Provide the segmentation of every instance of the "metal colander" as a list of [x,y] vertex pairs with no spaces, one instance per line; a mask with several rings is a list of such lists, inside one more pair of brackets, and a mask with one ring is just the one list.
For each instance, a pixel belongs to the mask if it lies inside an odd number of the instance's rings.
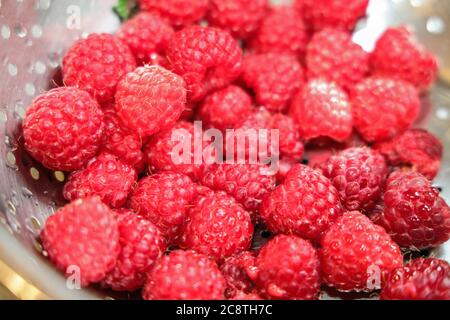
[[[0,281],[22,298],[36,298],[85,299],[106,297],[106,294],[88,289],[78,290],[68,290],[64,277],[42,256],[42,248],[36,239],[47,217],[64,203],[61,192],[65,177],[64,172],[53,172],[45,169],[24,152],[20,126],[27,107],[34,98],[60,82],[59,66],[65,50],[75,40],[92,32],[115,32],[120,22],[111,9],[117,0],[0,0],[0,215]],[[372,0],[366,20],[361,21],[353,38],[367,50],[371,50],[377,37],[389,26],[407,22],[414,27],[420,40],[440,57],[440,79],[427,98],[423,99],[424,111],[418,126],[427,128],[440,138],[446,147],[441,173],[434,183],[443,189],[442,195],[450,204],[450,0]],[[431,251],[431,255],[450,260],[450,243]]]

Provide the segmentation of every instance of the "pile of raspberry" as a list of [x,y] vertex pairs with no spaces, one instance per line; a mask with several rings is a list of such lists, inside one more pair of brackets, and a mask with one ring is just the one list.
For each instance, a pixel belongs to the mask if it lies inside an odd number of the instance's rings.
[[[437,59],[416,41],[411,30],[406,27],[389,28],[377,41],[374,52],[366,52],[351,39],[356,24],[365,14],[369,0],[297,0],[292,5],[274,6],[267,0],[139,0],[137,14],[124,22],[116,34],[93,34],[74,43],[65,54],[62,65],[64,85],[38,96],[28,109],[22,125],[26,150],[47,169],[71,172],[62,191],[68,202],[47,220],[40,237],[48,258],[62,271],[70,275],[74,265],[79,268],[82,287],[95,284],[114,291],[141,292],[143,299],[319,299],[325,287],[344,292],[377,293],[383,299],[450,299],[450,265],[436,258],[411,259],[411,252],[435,248],[450,238],[450,209],[432,182],[438,173],[443,152],[441,142],[430,132],[414,127],[421,110],[420,96],[426,95],[437,75]],[[271,153],[279,158],[278,171],[268,170],[268,163],[210,161],[206,129],[224,133],[230,129],[243,133],[262,129],[279,131],[279,148]],[[176,162],[180,138],[203,143],[202,156],[198,162],[198,146],[193,146]],[[261,142],[271,144],[275,139],[259,137],[245,148],[244,161]],[[327,152],[313,162],[307,159],[318,147]],[[234,139],[226,139],[223,152],[235,144]],[[269,236],[261,243],[260,231]]]

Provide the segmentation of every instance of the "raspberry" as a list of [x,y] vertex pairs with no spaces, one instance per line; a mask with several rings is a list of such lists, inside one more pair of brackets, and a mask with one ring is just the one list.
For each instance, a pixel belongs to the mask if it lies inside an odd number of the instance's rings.
[[208,9],[209,1],[207,0],[188,0],[190,1],[182,0],[138,0],[141,10],[151,12],[157,13],[169,21],[173,26],[180,27],[192,24],[200,20],[205,16]]
[[32,156],[46,167],[53,170],[71,171],[79,169],[85,165],[90,159],[96,155],[101,143],[104,125],[103,114],[98,103],[85,92],[75,88],[64,87],[53,89],[37,97],[28,109],[22,125],[26,149]]
[[138,173],[142,171],[144,164],[144,157],[142,151],[142,141],[140,135],[130,130],[123,125],[117,115],[114,105],[103,107],[105,127],[104,128],[103,143],[100,151],[112,154],[118,157],[121,161],[134,167]]
[[237,38],[245,39],[254,34],[257,30],[261,21],[267,12],[268,7],[267,0],[230,0],[226,1],[220,0],[210,0],[210,6],[209,21],[213,27],[214,26],[228,30]]
[[242,70],[242,50],[235,39],[226,31],[217,28],[209,27],[193,26],[183,29],[175,34],[169,44],[167,51],[167,57],[171,65],[171,70],[183,77],[187,83],[189,95],[189,99],[193,101],[198,101],[202,99],[209,93],[227,86],[241,74]]
[[261,164],[214,164],[207,167],[203,173],[200,180],[202,184],[216,191],[224,191],[243,205],[245,209],[251,212],[257,212],[263,197],[265,195],[274,189],[276,181],[275,176],[269,173],[269,168]]
[[149,300],[219,300],[224,298],[225,280],[220,271],[216,263],[204,255],[191,251],[176,250],[156,262],[151,272],[149,273],[147,282],[144,288],[143,295],[144,299]]
[[320,287],[320,276],[319,261],[317,253],[313,246],[307,241],[292,235],[278,235],[263,246],[256,259],[256,267],[254,273],[256,277],[256,282],[264,296],[275,299],[312,300],[318,298]]
[[252,293],[246,294],[240,291],[239,291],[231,298],[228,300],[262,300],[262,299],[258,294]]
[[[360,18],[364,16],[369,2],[369,0],[350,0],[346,1],[338,0],[297,0],[297,2],[303,2],[303,12],[307,23],[311,26],[314,31],[319,31],[328,27],[341,29],[349,31],[353,29]],[[301,3],[296,6],[301,8]]]
[[186,249],[192,249],[209,256],[220,262],[220,261],[241,251],[249,249],[252,240],[253,230],[250,214],[233,198],[229,196],[224,192],[210,192],[199,196],[188,210],[187,216],[183,228],[183,234],[180,240],[180,247]]
[[344,89],[349,90],[357,83],[364,79],[369,70],[369,55],[358,45],[352,42],[351,35],[343,31],[331,29],[326,29],[314,35],[307,48],[306,61],[308,79],[321,78],[329,81],[333,81]]
[[115,36],[108,34],[92,34],[86,39],[81,39],[74,43],[64,56],[62,65],[63,81],[66,86],[75,86],[88,92],[101,103],[113,100],[117,84],[124,75],[132,71],[136,68],[136,62],[134,57],[128,46]]
[[384,210],[374,217],[374,221],[384,227],[394,240],[403,248],[417,249],[418,250],[437,246],[447,241],[450,237],[450,209],[443,199],[439,195],[439,191],[431,185],[430,181],[420,174],[415,172],[409,173],[396,172],[389,177],[384,195]]
[[102,283],[103,286],[111,288],[116,291],[134,291],[144,286],[147,273],[151,268],[155,261],[161,257],[166,249],[166,243],[157,227],[150,222],[128,210],[123,209],[117,216],[120,236],[120,242],[121,250],[114,269],[105,277]]
[[70,175],[64,187],[63,193],[65,198],[69,201],[94,195],[99,196],[104,203],[112,207],[120,207],[125,204],[129,193],[136,182],[137,178],[136,171],[130,166],[124,163],[114,156],[109,154],[101,154],[96,158],[91,160],[84,169],[74,172]]
[[187,208],[193,200],[196,194],[194,183],[186,176],[178,173],[168,172],[164,172],[147,177],[140,180],[135,189],[131,194],[129,200],[129,207],[159,227],[168,240],[172,243],[179,236],[181,226],[185,218]]
[[314,241],[318,241],[323,233],[329,228],[342,213],[342,207],[339,198],[339,193],[328,179],[319,172],[303,165],[297,164],[289,171],[283,184],[279,185],[274,191],[265,197],[260,208],[260,215],[269,229],[273,232],[277,233],[294,234]]
[[330,157],[322,168],[322,173],[329,178],[340,194],[341,201],[345,208],[350,211],[355,210],[365,212],[370,211],[380,199],[387,176],[388,172],[386,163],[382,155],[375,151],[366,147],[352,148],[346,149]]
[[252,99],[244,90],[239,87],[232,85],[221,90],[208,95],[202,103],[199,110],[199,116],[205,126],[212,128],[216,128],[225,132],[225,130],[235,128],[236,126],[242,119],[247,117],[253,111]]
[[384,300],[450,300],[450,265],[445,261],[432,258],[420,258],[410,262],[403,267],[393,270],[381,292],[380,298]]
[[274,52],[275,53],[291,54],[297,57],[301,57],[304,55],[308,40],[308,36],[302,16],[297,11],[290,7],[286,6],[279,6],[271,9],[269,13],[261,22],[260,28],[254,38],[250,43],[251,49],[257,52],[262,53]]
[[333,83],[320,79],[315,79],[308,82],[304,88],[295,97],[291,106],[290,112],[295,121],[299,124],[301,136],[305,139],[309,139],[323,137],[328,137],[338,141],[343,141],[350,137],[352,131],[353,123],[351,106],[347,95],[342,89]]
[[397,135],[407,130],[414,122],[419,114],[420,106],[420,101],[417,92],[413,86],[403,81],[386,78],[372,77],[364,80],[355,87],[351,97],[355,127],[363,138],[370,142],[377,142],[393,138]]
[[248,294],[254,293],[254,284],[252,279],[247,275],[247,270],[254,267],[255,261],[255,256],[253,252],[248,251],[244,251],[236,255],[227,258],[220,268],[221,271],[226,280],[227,288],[225,292],[226,297],[231,298],[239,298]]
[[271,111],[275,112],[284,111],[290,103],[295,93],[299,90],[303,83],[303,71],[301,65],[294,56],[287,54],[265,53],[267,54],[252,54],[247,56],[244,61],[244,69],[242,77],[246,85],[254,91],[257,103]]
[[388,274],[395,268],[402,266],[403,260],[400,249],[392,240],[383,228],[372,223],[369,218],[356,211],[352,211],[344,214],[326,233],[321,241],[322,248],[321,252],[321,259],[322,279],[330,286],[342,291],[371,291],[379,289],[384,282]]
[[152,135],[174,124],[179,118],[186,106],[186,91],[185,84],[182,78],[159,66],[145,66],[138,68],[133,72],[127,74],[120,82],[117,87],[116,100],[116,109],[118,115],[126,126],[135,131],[144,137]]
[[121,40],[129,46],[136,59],[141,65],[151,61],[151,56],[155,54],[164,54],[166,48],[171,37],[173,36],[174,32],[173,28],[168,24],[159,16],[151,13],[142,12],[129,20],[123,23],[117,34],[117,35]]
[[398,136],[391,141],[378,144],[376,147],[387,159],[392,166],[409,168],[422,174],[426,177],[431,180],[438,174],[443,153],[443,147],[441,142],[436,137],[426,130],[420,129],[411,129]]
[[69,275],[75,271],[80,277],[81,285],[85,286],[102,280],[109,271],[114,267],[120,248],[118,226],[113,212],[96,196],[77,200],[68,204],[49,217],[41,234],[42,244],[51,261],[61,270]]
[[270,120],[270,129],[279,129],[279,144],[280,154],[291,159],[296,161],[301,160],[304,152],[304,146],[301,140],[300,129],[294,119],[289,116],[279,113],[273,114]]
[[[163,131],[152,137],[144,147],[144,152],[150,172],[171,171],[185,174],[195,181],[199,179],[203,165],[202,159],[196,161],[194,145],[203,141],[203,146],[207,148],[207,139],[203,137],[203,133],[201,128],[192,123],[181,121],[171,128]],[[183,151],[176,146],[188,144],[191,150],[190,154],[184,155]]]
[[413,33],[405,27],[392,28],[388,29],[381,37],[376,44],[376,46],[371,58],[371,63],[374,73],[385,76],[398,78],[411,83],[420,91],[423,92],[430,88],[436,77],[438,70],[438,65],[435,56],[423,46],[417,42]]

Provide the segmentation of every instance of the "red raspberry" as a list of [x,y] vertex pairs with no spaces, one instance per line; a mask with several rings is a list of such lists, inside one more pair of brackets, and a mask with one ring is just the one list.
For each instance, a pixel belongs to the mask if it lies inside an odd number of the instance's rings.
[[164,53],[170,39],[174,33],[174,29],[159,16],[151,13],[142,12],[129,20],[124,22],[116,35],[129,46],[139,64],[144,64],[150,62],[152,55]]
[[272,8],[268,15],[262,20],[259,30],[250,44],[252,49],[258,52],[263,53],[273,52],[276,53],[292,54],[293,56],[300,57],[304,55],[308,40],[308,35],[301,14],[292,8],[287,6],[278,7]]
[[301,140],[300,129],[294,119],[289,116],[279,113],[273,114],[270,120],[270,129],[279,129],[279,144],[280,154],[283,156],[296,161],[301,160],[304,153],[304,146]]
[[365,15],[369,0],[349,0],[345,1],[339,0],[296,0],[299,2],[303,2],[303,5],[301,3],[296,6],[299,7],[303,7],[303,11],[305,19],[314,31],[319,31],[325,28],[331,27],[346,30],[353,30],[358,20]]
[[103,286],[111,288],[116,291],[134,291],[142,287],[146,280],[146,274],[151,268],[155,261],[161,257],[166,249],[166,243],[158,228],[150,222],[128,210],[123,209],[117,214],[117,218],[119,229],[121,250],[118,259],[114,268],[106,277],[102,283]]
[[237,86],[232,85],[219,91],[213,93],[206,97],[202,103],[199,110],[199,118],[203,121],[204,125],[210,128],[216,128],[225,132],[225,130],[235,128],[238,123],[241,122],[241,119],[246,118],[253,111],[252,98],[244,90]]
[[112,154],[118,157],[121,161],[134,167],[138,173],[142,171],[144,164],[144,159],[142,151],[142,140],[138,133],[133,132],[124,126],[117,115],[114,105],[103,107],[105,127],[104,128],[103,143],[100,151]]
[[354,89],[351,97],[353,110],[354,122],[356,128],[360,134],[366,141],[373,142],[378,142],[392,138],[408,129],[415,122],[420,110],[420,101],[417,92],[413,86],[403,81],[386,78],[374,77],[370,77],[358,84]]
[[381,292],[380,298],[384,300],[450,300],[450,266],[447,261],[431,258],[420,258],[410,262],[403,267],[393,270]]
[[235,199],[229,196],[224,192],[209,192],[198,197],[189,209],[183,229],[183,234],[180,240],[180,247],[186,249],[192,249],[209,256],[220,262],[220,261],[241,251],[249,249],[252,240],[253,230],[253,226],[250,215]]
[[264,17],[268,9],[268,4],[267,0],[229,0],[225,1],[221,0],[210,0],[210,6],[209,21],[213,27],[214,26],[230,31],[237,38],[245,39],[254,34],[257,30],[261,21]]
[[296,92],[299,90],[303,83],[303,71],[301,65],[294,56],[287,54],[266,53],[268,54],[252,54],[247,56],[244,61],[244,69],[242,77],[246,85],[254,91],[257,103],[271,111],[276,112],[283,111],[287,108]]
[[321,267],[323,280],[330,286],[342,291],[371,291],[379,289],[384,282],[388,274],[395,268],[402,266],[403,260],[400,248],[392,240],[383,228],[372,223],[369,218],[356,211],[352,211],[344,214],[326,233],[321,241],[322,248],[321,252]]
[[294,234],[311,240],[318,241],[323,233],[329,228],[342,213],[342,207],[339,198],[339,193],[328,179],[319,172],[309,167],[303,165],[297,164],[289,172],[283,184],[279,185],[274,191],[264,198],[260,210],[260,214],[265,223],[270,230],[276,233]]
[[[205,149],[209,145],[206,138],[203,137],[203,133],[200,127],[191,122],[180,121],[171,128],[163,131],[157,134],[151,138],[144,148],[144,152],[150,172],[171,171],[185,174],[195,181],[199,179],[205,160],[199,155],[202,159],[196,159],[195,152],[195,145],[203,141],[203,146]],[[190,146],[191,150],[190,154],[187,154],[188,159],[185,159],[186,155],[183,154],[183,150],[178,148],[179,144]]]
[[321,79],[313,79],[307,83],[305,87],[296,95],[291,106],[290,112],[295,121],[299,124],[301,134],[304,139],[309,139],[323,137],[328,137],[338,141],[343,141],[350,137],[352,131],[353,123],[351,106],[347,94],[342,89],[335,84]]
[[376,44],[376,46],[371,58],[371,63],[374,73],[390,77],[395,77],[411,83],[422,92],[426,91],[433,83],[436,77],[438,70],[438,65],[435,56],[418,42],[415,38],[414,34],[403,25],[402,27],[392,28],[388,29],[381,37]]
[[51,261],[61,270],[70,275],[79,275],[82,287],[102,280],[114,266],[120,250],[118,226],[114,214],[106,205],[102,203],[99,197],[90,197],[77,200],[68,204],[49,217],[41,234],[42,244]]
[[190,1],[182,0],[138,0],[141,10],[150,12],[154,12],[159,14],[166,19],[173,25],[177,27],[180,27],[192,24],[202,19],[206,15],[209,4],[209,0],[188,0]]
[[117,87],[116,100],[116,108],[118,115],[126,126],[137,132],[143,137],[149,136],[173,125],[179,118],[186,106],[186,91],[185,84],[182,78],[159,66],[145,66],[138,68],[133,72],[127,74],[120,82]]
[[191,251],[176,250],[156,262],[152,270],[148,275],[148,279],[143,292],[143,298],[147,300],[219,300],[224,299],[225,281],[216,263],[204,255]]
[[69,87],[53,89],[37,97],[28,109],[24,120],[22,124],[25,147],[32,156],[46,167],[53,170],[71,171],[79,169],[85,165],[91,158],[95,156],[100,146],[103,133],[104,123],[103,114],[97,102],[87,93],[78,89]]
[[64,56],[62,65],[63,81],[66,86],[74,86],[87,91],[101,103],[112,100],[116,91],[116,86],[122,77],[136,68],[136,62],[134,57],[128,46],[116,37],[109,34],[92,34],[86,39],[81,39],[74,43]]
[[64,187],[63,193],[65,198],[69,201],[94,195],[99,196],[104,203],[112,207],[120,207],[125,204],[129,193],[136,182],[137,178],[136,171],[130,166],[124,163],[114,156],[109,154],[101,154],[96,158],[91,160],[84,169],[74,172],[70,175]]
[[172,243],[179,236],[181,226],[185,219],[186,211],[196,195],[195,186],[193,182],[186,176],[178,173],[166,172],[146,177],[140,180],[135,189],[130,196],[129,201],[129,207],[159,227],[168,240]]
[[443,147],[441,142],[436,137],[426,130],[420,129],[411,129],[393,139],[392,141],[378,144],[376,147],[387,159],[391,165],[396,166],[409,168],[422,174],[426,177],[431,180],[438,174],[443,153]]
[[255,263],[255,253],[248,251],[244,251],[236,255],[227,258],[220,268],[221,271],[226,280],[227,288],[225,292],[226,297],[231,298],[238,298],[241,296],[254,293],[254,284],[252,279],[248,276],[247,271],[254,267]]
[[227,300],[263,300],[258,294],[252,293],[246,294],[240,291],[233,296],[233,297]]
[[366,212],[371,210],[379,200],[388,174],[387,165],[382,155],[375,151],[366,147],[352,148],[346,149],[330,157],[326,163],[322,166],[322,173],[329,178],[340,194],[341,201],[345,208],[350,211],[356,210]]
[[202,184],[216,191],[224,191],[229,195],[235,198],[238,202],[242,204],[247,211],[254,212],[258,211],[263,196],[275,189],[276,180],[274,175],[269,173],[269,168],[261,164],[214,164],[207,167],[203,173],[200,180]]
[[420,250],[431,247],[435,247],[447,241],[450,237],[450,209],[443,199],[439,195],[438,189],[432,186],[429,180],[420,174],[415,172],[409,173],[396,172],[389,177],[384,195],[384,210],[373,217],[374,221],[384,227],[391,236],[401,247]]
[[306,62],[308,79],[321,78],[326,80],[333,81],[344,89],[349,90],[357,83],[364,79],[369,70],[369,56],[359,45],[352,42],[351,35],[344,31],[329,29],[326,29],[314,35],[307,48]]
[[312,300],[317,299],[320,291],[320,278],[319,259],[316,251],[312,245],[307,241],[292,235],[278,235],[263,246],[256,259],[256,267],[253,274],[256,278],[256,282],[264,296],[275,299]]
[[226,31],[217,28],[209,27],[194,26],[183,29],[175,34],[169,44],[167,51],[167,57],[171,65],[172,70],[183,77],[188,85],[189,97],[191,101],[198,101],[202,99],[209,93],[227,86],[241,74],[242,68],[242,50],[235,39]]

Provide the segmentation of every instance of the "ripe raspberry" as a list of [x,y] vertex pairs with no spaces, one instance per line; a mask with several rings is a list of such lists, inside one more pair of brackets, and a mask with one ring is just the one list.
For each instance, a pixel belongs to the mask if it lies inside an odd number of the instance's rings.
[[387,177],[388,171],[386,163],[382,155],[375,151],[366,147],[352,148],[346,149],[329,158],[322,168],[322,173],[329,178],[340,194],[341,201],[345,208],[350,211],[355,210],[365,212],[370,211],[380,199],[385,182]]
[[241,122],[241,119],[245,118],[253,111],[252,98],[244,90],[237,86],[231,85],[221,90],[208,95],[202,103],[199,110],[199,116],[206,127],[212,128],[216,128],[224,132],[227,128],[230,129],[235,128],[238,123]]
[[299,90],[303,83],[303,71],[301,65],[294,56],[287,54],[265,53],[267,54],[252,54],[247,56],[244,61],[244,69],[242,77],[246,85],[254,91],[257,103],[271,111],[276,112],[284,111],[287,108],[296,92]]
[[190,101],[198,101],[202,99],[209,93],[227,86],[241,74],[242,68],[242,50],[235,39],[226,31],[217,28],[209,27],[193,26],[184,29],[178,32],[172,37],[167,50],[167,57],[171,65],[171,70],[183,77],[187,83]]
[[102,280],[105,276],[114,266],[120,250],[118,226],[113,212],[97,197],[90,197],[74,201],[60,209],[53,215],[48,218],[41,234],[42,244],[51,261],[61,270],[69,274],[77,270],[81,281],[81,285],[85,286]]
[[155,261],[161,257],[166,249],[166,243],[158,228],[150,222],[128,210],[123,209],[117,214],[117,218],[119,229],[121,250],[115,266],[102,282],[103,286],[111,288],[116,291],[134,291],[142,287],[146,280],[146,274],[151,268]]
[[138,63],[143,64],[151,62],[151,56],[154,54],[164,54],[170,38],[174,35],[174,29],[159,16],[155,14],[145,12],[141,12],[130,20],[124,22],[116,35],[129,46]]
[[69,177],[64,187],[63,193],[65,198],[69,201],[94,195],[99,196],[104,203],[112,207],[120,207],[125,204],[129,193],[136,182],[137,178],[136,171],[130,166],[124,163],[114,156],[109,154],[100,154],[97,158],[93,159],[87,164],[86,168],[73,172]]
[[305,87],[296,95],[291,106],[290,112],[295,121],[299,124],[301,136],[305,139],[309,139],[323,137],[328,137],[338,141],[343,141],[350,137],[352,131],[353,123],[351,106],[347,95],[342,89],[333,83],[320,79],[313,79],[307,83]]
[[413,86],[403,81],[386,78],[374,77],[370,77],[358,84],[354,89],[351,97],[355,127],[363,138],[367,141],[372,142],[377,142],[390,139],[408,129],[416,119],[419,113],[420,107],[420,101],[417,92]]
[[373,217],[374,221],[384,227],[394,240],[403,248],[417,249],[418,250],[437,246],[447,241],[450,237],[450,209],[443,199],[439,195],[439,191],[431,185],[430,181],[420,174],[415,172],[409,173],[396,172],[389,177],[384,195],[384,210]]
[[227,286],[225,293],[226,297],[231,298],[238,298],[243,295],[254,293],[254,284],[252,279],[248,276],[247,271],[254,267],[255,263],[255,253],[248,251],[244,251],[236,255],[227,258],[220,268],[222,273],[225,278]]
[[241,251],[249,249],[252,240],[253,230],[253,226],[250,215],[235,199],[229,196],[224,192],[209,192],[198,197],[194,202],[191,208],[188,209],[186,220],[183,227],[183,234],[180,240],[180,247],[186,249],[192,249],[209,256],[220,262],[220,261]]
[[342,291],[371,291],[380,289],[380,285],[384,283],[388,274],[395,268],[402,266],[403,260],[400,249],[392,240],[383,228],[372,223],[369,218],[356,211],[352,211],[344,214],[326,233],[321,241],[322,249],[320,253],[321,259],[322,279],[330,286]]
[[143,292],[143,298],[147,300],[219,300],[224,298],[225,280],[215,262],[204,255],[191,251],[176,250],[170,253],[156,262],[152,270],[148,275],[148,279]]
[[279,129],[279,149],[281,155],[295,161],[301,160],[304,153],[304,146],[301,140],[300,131],[299,127],[292,117],[279,113],[275,113],[277,114],[273,114],[270,120],[270,129]]
[[220,0],[210,0],[210,6],[209,21],[211,25],[230,31],[237,38],[245,39],[254,34],[257,30],[261,21],[264,17],[268,9],[268,5],[267,0],[230,0],[226,1]]
[[178,173],[168,172],[160,172],[162,173],[146,177],[140,180],[135,189],[131,194],[129,200],[129,207],[156,225],[163,233],[172,244],[179,235],[181,226],[185,219],[186,211],[196,195],[195,184],[186,176]]
[[[297,2],[303,2],[303,12],[307,23],[311,26],[314,31],[319,31],[328,27],[346,30],[353,30],[358,20],[365,15],[369,0],[349,0],[345,1],[339,0],[297,0]],[[298,4],[299,7],[302,4]]]
[[378,144],[376,147],[387,159],[391,165],[401,167],[409,168],[422,174],[426,177],[431,180],[438,174],[443,153],[443,147],[441,142],[436,137],[426,130],[420,129],[410,129],[401,135],[388,142]]
[[200,180],[202,184],[216,191],[224,191],[229,195],[233,197],[249,211],[254,212],[258,211],[259,207],[264,196],[275,188],[276,180],[275,176],[269,172],[269,168],[262,164],[214,164],[207,167],[203,173]]
[[283,184],[279,185],[274,191],[265,197],[260,208],[260,215],[269,229],[273,232],[277,233],[294,234],[318,242],[321,236],[335,221],[342,213],[342,207],[339,198],[339,193],[328,179],[319,172],[309,167],[302,165],[296,164],[289,172]]
[[46,167],[53,170],[71,171],[79,169],[85,165],[91,158],[95,156],[100,146],[103,133],[104,123],[103,114],[98,103],[85,92],[75,88],[64,87],[53,89],[37,97],[28,109],[24,120],[22,124],[25,147],[32,156]]
[[274,52],[275,53],[291,54],[296,57],[302,57],[305,52],[308,40],[308,34],[301,14],[289,6],[273,7],[261,22],[260,28],[254,38],[250,43],[251,49],[257,52],[262,53]]
[[133,132],[123,125],[117,115],[114,105],[103,107],[105,127],[104,128],[103,143],[100,151],[112,154],[118,157],[121,161],[134,167],[138,173],[142,171],[144,164],[144,159],[142,151],[142,140],[138,133]]
[[445,261],[432,258],[420,258],[410,262],[403,267],[393,270],[381,292],[380,298],[384,300],[450,300],[450,265]]
[[[171,171],[185,174],[195,181],[199,179],[204,162],[203,159],[196,159],[194,146],[203,140],[203,147],[207,147],[208,145],[204,137],[201,128],[190,122],[180,121],[171,128],[163,131],[151,137],[149,141],[144,147],[144,152],[150,172]],[[191,147],[190,153],[184,149],[188,154],[184,155],[183,150],[178,147],[180,143],[184,145],[186,144]]]
[[263,246],[256,259],[256,267],[253,275],[264,296],[275,299],[312,300],[317,299],[320,291],[320,276],[319,261],[317,253],[313,246],[307,241],[292,235],[278,235]]
[[329,81],[333,81],[344,89],[349,90],[357,83],[364,79],[369,70],[369,55],[358,45],[352,42],[351,35],[344,31],[332,29],[326,29],[314,35],[307,48],[306,61],[307,73],[308,79],[321,78]]
[[133,72],[127,74],[119,83],[117,87],[116,100],[116,109],[118,115],[126,126],[137,132],[143,137],[152,135],[174,124],[179,118],[186,106],[186,91],[185,84],[182,78],[159,66],[145,66],[138,68]]
[[173,25],[177,27],[181,27],[192,24],[202,19],[206,14],[209,5],[208,0],[163,0],[165,1],[157,0],[138,0],[141,10],[151,12],[157,13],[167,20]]
[[371,58],[371,64],[375,74],[391,77],[396,77],[405,81],[412,83],[419,91],[424,92],[432,85],[436,77],[438,69],[438,65],[435,56],[418,42],[412,32],[404,27],[391,28],[386,31],[377,42],[376,46]]
[[115,36],[108,34],[92,34],[86,39],[81,39],[74,43],[64,56],[62,65],[63,81],[66,86],[75,86],[88,92],[101,103],[103,103],[113,99],[116,91],[116,86],[122,77],[136,68],[136,61],[127,45],[120,40]]

